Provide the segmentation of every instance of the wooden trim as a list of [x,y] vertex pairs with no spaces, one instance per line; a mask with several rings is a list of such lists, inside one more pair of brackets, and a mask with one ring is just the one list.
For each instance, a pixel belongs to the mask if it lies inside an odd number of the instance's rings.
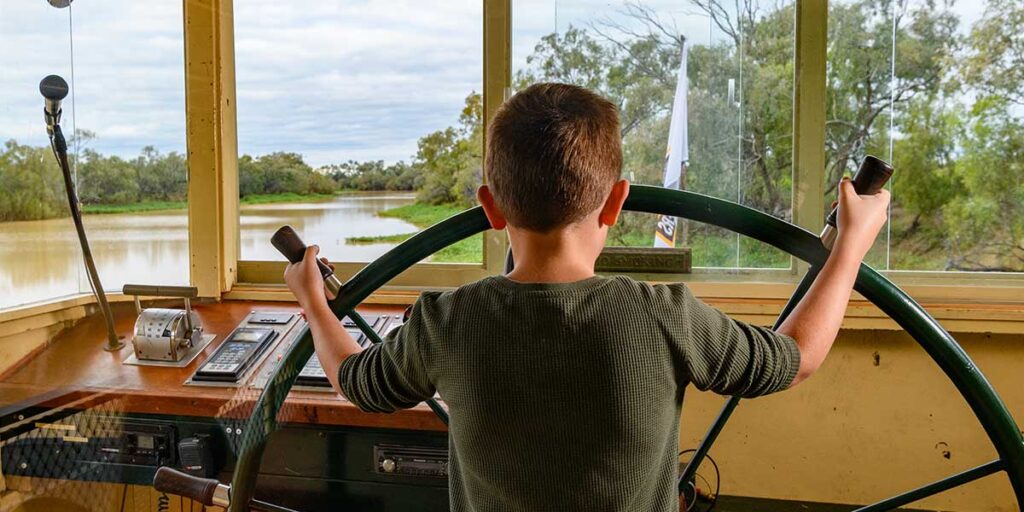
[[222,292],[229,290],[235,281],[235,269],[239,254],[238,229],[238,191],[234,61],[233,0],[184,0],[187,146],[189,175],[188,197],[190,274],[192,284],[197,287],[201,297],[219,297]]
[[[794,223],[816,233],[822,229],[824,222],[824,191],[826,108],[827,15],[828,11],[828,0],[795,0],[793,133],[793,159],[792,214]],[[804,262],[793,257],[793,273],[803,275],[809,266]]]
[[794,223],[816,233],[823,228],[824,203],[825,135],[827,33],[828,0],[796,0],[795,27],[793,127],[793,213]]
[[[512,0],[484,0],[483,15],[483,117],[484,131],[483,140],[485,153],[487,145],[486,128],[501,104],[511,95],[512,77]],[[503,269],[505,256],[509,246],[508,238],[504,232],[490,230],[484,233],[484,266],[493,274]]]
[[[1024,293],[1009,294],[999,300],[951,301],[950,297],[962,297],[962,290],[942,287],[908,287],[907,292],[917,299],[921,305],[951,332],[1006,333],[1024,333]],[[736,318],[761,325],[772,324],[785,302],[794,291],[796,283],[738,281],[734,282],[706,281],[687,279],[687,284],[696,295],[709,304]],[[842,326],[843,330],[900,330],[899,326],[876,307],[856,293],[851,302]],[[224,297],[230,300],[246,300],[294,302],[294,296],[282,285],[251,285],[241,284]],[[413,304],[424,287],[389,287],[372,294],[364,303],[376,305]],[[430,289],[449,289],[453,287],[436,287]]]

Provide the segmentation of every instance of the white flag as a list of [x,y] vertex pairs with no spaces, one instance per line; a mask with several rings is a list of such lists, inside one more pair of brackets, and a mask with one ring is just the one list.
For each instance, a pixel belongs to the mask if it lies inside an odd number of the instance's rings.
[[[688,124],[687,101],[688,90],[687,67],[687,47],[684,42],[682,53],[681,62],[678,74],[665,160],[663,186],[672,189],[678,189],[681,172],[688,161]],[[664,215],[659,218],[655,234],[654,247],[675,247],[677,217]]]

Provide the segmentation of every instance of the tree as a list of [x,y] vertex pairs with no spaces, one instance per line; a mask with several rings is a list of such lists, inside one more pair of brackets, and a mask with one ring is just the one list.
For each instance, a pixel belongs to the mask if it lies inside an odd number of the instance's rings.
[[418,142],[418,149],[412,164],[422,175],[423,180],[417,195],[418,200],[431,204],[440,204],[451,203],[465,205],[472,205],[476,187],[482,182],[482,96],[474,91],[466,99],[464,107],[460,115],[458,126],[436,131],[421,138]]

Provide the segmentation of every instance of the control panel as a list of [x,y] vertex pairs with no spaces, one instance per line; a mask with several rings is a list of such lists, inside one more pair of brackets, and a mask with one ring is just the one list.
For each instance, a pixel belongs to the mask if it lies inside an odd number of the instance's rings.
[[145,467],[154,468],[175,463],[177,430],[173,424],[129,421],[119,417],[102,417],[86,412],[48,423],[36,422],[33,430],[6,440],[0,458],[3,473],[10,475],[50,477],[62,477],[66,475],[93,475],[96,468],[132,468]]
[[122,423],[119,431],[103,433],[90,438],[89,443],[93,444],[94,450],[91,452],[97,462],[107,462],[156,466],[172,463],[175,444],[175,428],[170,425],[158,425]]
[[289,312],[277,312],[253,311],[244,319],[207,360],[202,363],[187,383],[198,385],[234,385],[243,381],[276,340],[280,339],[287,335],[298,322],[299,315]]
[[[303,367],[295,381],[295,385],[319,388],[330,388],[330,384],[318,358],[314,353]],[[382,338],[403,323],[402,315],[368,315],[362,316],[369,326]],[[342,321],[343,326],[354,339],[364,348],[373,343],[358,327],[352,319],[345,317]]]

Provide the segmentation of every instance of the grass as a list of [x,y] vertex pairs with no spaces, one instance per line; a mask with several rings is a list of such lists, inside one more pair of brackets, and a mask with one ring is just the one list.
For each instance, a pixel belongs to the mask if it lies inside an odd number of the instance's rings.
[[187,208],[187,202],[183,201],[142,201],[142,202],[122,204],[82,204],[82,210],[84,214],[115,214],[139,212],[165,211],[172,210],[182,210]]
[[285,193],[269,194],[252,194],[240,198],[241,204],[263,204],[327,200],[333,198],[337,194],[301,194],[290,192]]
[[416,233],[403,233],[401,234],[374,236],[366,236],[346,237],[346,243],[353,245],[367,245],[383,243],[402,243]]
[[[689,234],[694,266],[705,267],[733,267],[736,263],[736,239],[734,234],[698,229],[694,225]],[[423,229],[462,211],[463,207],[455,205],[431,205],[420,203],[412,204],[380,212],[378,216],[402,219]],[[789,255],[760,242],[741,237],[740,248],[740,266],[754,268],[789,268]],[[435,254],[432,260],[438,262],[482,262],[482,239],[480,234],[457,243]],[[628,231],[618,233],[615,241],[609,240],[609,245],[649,247],[653,241],[653,223],[635,222],[627,227]],[[346,239],[350,243],[364,244],[381,243],[400,243],[415,233],[372,237],[353,237]]]
[[[183,210],[187,208],[187,201],[166,201],[148,200],[133,203],[115,204],[83,204],[83,213],[90,214],[116,214],[146,212]],[[333,194],[300,194],[296,193],[260,194],[250,195],[240,198],[240,203],[248,205],[329,200],[337,195],[345,195],[354,193],[354,191],[346,190],[340,190]]]
[[[432,205],[421,203],[414,203],[407,205],[379,212],[378,216],[403,220],[423,229],[463,211],[464,207],[452,204],[438,205]],[[431,260],[435,262],[465,262],[478,263],[482,261],[483,243],[482,234],[478,234],[456,243],[436,253]],[[404,234],[369,237],[351,237],[346,239],[347,243],[362,244],[385,243],[398,243],[410,237],[416,233],[404,233]]]

